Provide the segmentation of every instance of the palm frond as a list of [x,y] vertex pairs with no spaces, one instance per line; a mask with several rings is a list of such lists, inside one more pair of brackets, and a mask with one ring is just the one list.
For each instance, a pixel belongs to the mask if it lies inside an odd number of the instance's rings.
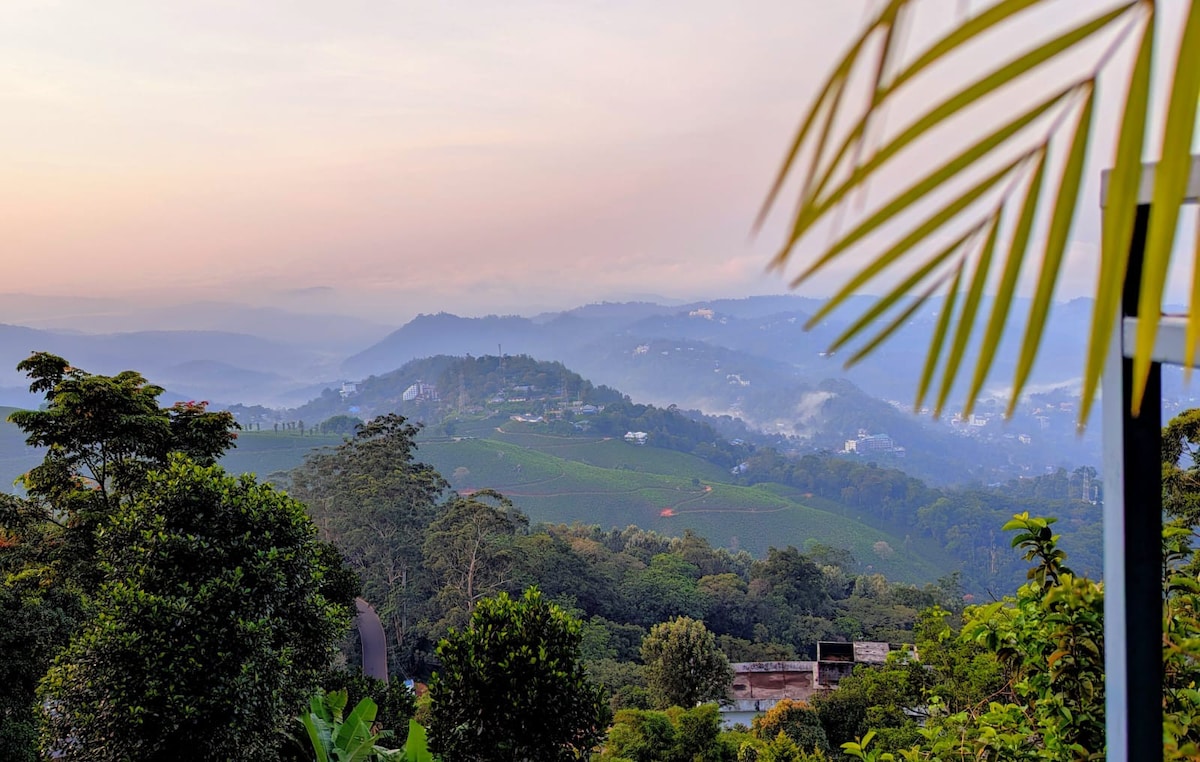
[[[1139,299],[1139,318],[1161,313],[1161,302],[1181,206],[1186,194],[1190,168],[1190,152],[1196,120],[1197,101],[1200,96],[1200,3],[1193,2],[1182,34],[1163,134],[1162,153],[1155,175]],[[1139,411],[1150,369],[1152,349],[1157,335],[1157,320],[1139,320],[1133,362],[1133,405],[1135,413]],[[1190,307],[1187,335],[1191,342],[1185,349],[1189,361],[1194,356],[1195,338],[1200,328],[1200,305],[1193,303]]]
[[[1103,217],[1100,273],[1098,278],[1090,333],[1091,338],[1085,367],[1080,422],[1086,421],[1090,412],[1116,322],[1121,293],[1126,273],[1137,205],[1125,202],[1120,205],[1110,205]],[[1151,67],[1155,30],[1153,6],[1146,18],[1138,51],[1127,88],[1122,121],[1118,137],[1115,163],[1109,177],[1110,192],[1114,198],[1128,199],[1137,197],[1141,174],[1141,161],[1145,139],[1146,116],[1149,104]]]
[[[1081,21],[934,100],[933,107],[908,119],[873,152],[862,149],[877,117],[902,92],[911,91],[932,66],[994,34],[1050,0],[999,0],[953,27],[906,61],[899,60],[895,43],[900,24],[914,12],[915,0],[890,0],[868,24],[833,71],[806,116],[765,202],[763,216],[777,205],[785,183],[807,155],[798,202],[783,243],[771,263],[775,268],[791,264],[818,224],[840,214],[852,196],[886,168],[970,106],[992,98],[1022,77],[1060,77],[1058,63],[1116,29],[1120,34],[1086,77],[1073,76],[1051,95],[1022,108],[998,127],[990,128],[939,167],[900,190],[887,192],[877,206],[802,261],[792,284],[797,286],[845,256],[864,258],[809,322],[809,328],[846,304],[851,295],[895,266],[910,272],[841,332],[831,347],[837,351],[861,336],[913,293],[899,323],[894,317],[852,354],[851,364],[870,353],[948,281],[942,313],[934,328],[916,396],[919,407],[941,371],[934,412],[941,413],[960,374],[970,376],[964,408],[967,413],[988,381],[1014,305],[1016,287],[1026,259],[1039,254],[1041,261],[1019,351],[1008,413],[1012,412],[1036,362],[1076,214],[1091,139],[1097,77],[1127,33],[1143,25],[1128,81],[1104,223],[1101,267],[1084,376],[1081,424],[1090,410],[1117,315],[1131,237],[1149,107],[1151,63],[1155,47],[1155,0],[1128,0],[1088,14]],[[1141,285],[1141,316],[1135,358],[1135,400],[1144,388],[1180,203],[1184,196],[1200,86],[1200,0],[1191,0],[1171,89]],[[1190,351],[1200,340],[1200,272],[1194,281],[1188,341]],[[1044,195],[1047,156],[1060,141],[1066,150],[1062,171]],[[860,74],[870,86],[865,103],[852,113],[844,94]],[[867,255],[865,243],[887,228],[902,228],[893,243]],[[914,209],[946,193],[953,196],[924,217],[908,223]],[[1031,247],[1035,220],[1044,213],[1049,221],[1044,244]],[[985,289],[995,280],[997,290],[986,321],[979,320]],[[973,365],[964,361],[980,328],[982,333]],[[948,247],[935,242],[955,227],[962,231]],[[1048,121],[1050,126],[1031,148],[1027,138]],[[937,276],[961,249],[953,275]],[[1075,125],[1068,135],[1060,129],[1071,115]],[[974,210],[985,203],[993,205],[980,219]],[[950,325],[961,295],[955,331]],[[983,245],[973,245],[985,229]]]

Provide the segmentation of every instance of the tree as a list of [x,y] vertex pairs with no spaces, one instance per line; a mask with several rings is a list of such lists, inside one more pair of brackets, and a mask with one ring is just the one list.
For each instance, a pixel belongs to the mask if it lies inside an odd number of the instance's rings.
[[[0,628],[0,748],[5,750],[5,759],[11,762],[33,762],[37,757],[37,717],[34,698],[36,687],[54,656],[64,646],[81,615],[78,597],[62,586],[45,584],[51,577],[45,566],[32,560],[22,564],[0,564],[0,619],[4,624]],[[45,538],[45,533],[25,535],[22,541],[30,543],[26,548],[33,548]],[[15,544],[0,551],[0,563],[19,552]],[[11,498],[0,494],[0,503]]]
[[765,741],[771,741],[782,734],[800,749],[825,751],[829,751],[829,744],[819,716],[813,708],[804,702],[782,699],[764,714],[753,719],[753,731],[758,738]]
[[176,760],[181,750],[198,759],[262,760],[275,750],[287,724],[314,689],[349,621],[354,590],[340,568],[340,557],[320,541],[301,504],[248,477],[227,477],[217,466],[203,467],[176,455],[164,471],[147,474],[145,488],[119,508],[97,539],[97,555],[103,576],[97,593],[86,602],[89,617],[43,679],[38,699],[43,707],[42,751],[65,760]]
[[1190,526],[1200,525],[1200,469],[1197,458],[1200,454],[1200,410],[1193,409],[1185,411],[1171,419],[1163,430],[1162,445],[1162,456],[1163,508],[1167,516]]
[[652,702],[659,708],[674,706],[691,707],[703,702],[725,700],[734,677],[728,660],[718,647],[712,633],[700,621],[681,616],[673,620],[655,625],[643,641],[641,655],[646,666],[645,675]]
[[617,712],[600,760],[643,762],[715,762],[731,759],[736,750],[728,746],[720,733],[720,717],[718,707],[712,703],[686,709],[678,707],[665,711],[626,709]]
[[331,416],[319,425],[319,429],[322,433],[333,434],[353,435],[364,425],[364,421],[359,417],[342,414]]
[[433,574],[438,586],[437,596],[443,623],[457,625],[469,618],[478,602],[486,597],[507,591],[517,571],[517,560],[513,545],[516,536],[527,528],[529,519],[501,494],[492,490],[482,490],[469,496],[454,496],[443,509],[443,513],[429,528],[424,548],[427,567]]
[[439,502],[448,485],[432,466],[416,461],[415,438],[421,428],[394,414],[380,416],[357,429],[354,438],[333,449],[313,452],[291,475],[291,494],[306,504],[324,537],[337,545],[363,579],[363,595],[376,606],[393,645],[392,654],[407,662],[413,649],[411,632],[416,612],[427,596],[422,588],[425,576],[422,548],[428,526],[434,520]]
[[697,588],[698,569],[675,553],[661,553],[654,556],[646,569],[628,573],[619,589],[637,623],[649,626],[673,616],[685,615],[695,617],[703,617],[706,607],[705,597]]
[[143,487],[150,471],[165,466],[171,453],[183,453],[202,463],[212,463],[234,443],[236,424],[229,413],[207,411],[205,403],[181,403],[160,409],[157,400],[162,391],[131,370],[114,376],[92,375],[51,354],[39,351],[17,365],[31,379],[30,390],[45,397],[41,409],[16,411],[8,419],[22,430],[31,446],[47,448],[43,462],[21,478],[29,499],[0,496],[0,618],[6,623],[0,637],[0,743],[10,759],[34,758],[36,742],[35,686],[84,619],[81,598],[95,591],[102,576],[96,556],[96,532]]
[[537,760],[571,760],[585,757],[601,740],[609,716],[603,691],[588,681],[580,656],[580,623],[546,600],[536,588],[531,588],[518,600],[505,595],[478,601],[466,630],[452,630],[437,648],[442,663],[431,684],[432,710],[429,732],[432,750],[444,758],[469,762]]
[[157,400],[163,389],[148,383],[140,374],[129,370],[113,376],[94,375],[73,367],[61,357],[39,351],[16,366],[31,378],[30,392],[45,394],[43,409],[14,411],[7,419],[25,433],[28,446],[46,448],[43,462],[20,478],[30,500],[42,510],[45,519],[61,527],[59,565],[61,573],[74,578],[87,589],[94,583],[96,570],[93,561],[95,531],[128,495],[140,488],[150,470],[165,465],[170,453],[182,453],[199,463],[210,464],[234,444],[238,426],[229,412],[208,412],[205,402],[178,403],[169,408],[159,408]]
[[758,762],[805,762],[801,752],[801,748],[793,739],[781,729],[759,755]]
[[[822,222],[834,221],[835,234],[802,269],[793,286],[856,255],[861,257],[841,288],[807,323],[813,327],[874,278],[891,279],[882,297],[832,343],[832,351],[880,326],[847,361],[852,365],[907,322],[917,307],[940,291],[945,295],[917,392],[917,408],[932,394],[935,412],[943,410],[955,381],[967,373],[966,350],[973,336],[980,342],[964,403],[967,414],[988,378],[1012,308],[1016,282],[1026,258],[1041,262],[1013,381],[1010,414],[1033,368],[1074,221],[1090,137],[1098,77],[1131,32],[1140,37],[1129,69],[1101,240],[1101,261],[1084,377],[1079,423],[1087,422],[1118,313],[1133,232],[1151,98],[1151,63],[1155,54],[1156,0],[1127,0],[1099,9],[1080,4],[1080,22],[987,68],[927,109],[913,109],[907,100],[932,66],[1051,4],[1048,0],[998,0],[951,26],[914,56],[903,56],[899,48],[917,5],[913,0],[891,0],[882,6],[834,68],[807,112],[758,219],[778,203],[786,179],[800,175],[800,199],[773,265],[783,268],[803,241],[829,232]],[[1190,0],[1171,83],[1142,270],[1133,380],[1135,413],[1146,384],[1181,202],[1185,198],[1200,84],[1200,0]],[[862,203],[864,188],[887,172],[902,173],[920,139],[952,132],[967,146],[867,209]],[[979,102],[1005,108],[1005,119],[973,134],[955,117]],[[1042,199],[1049,156],[1066,148],[1052,201]],[[1200,325],[1200,305],[1192,297],[1185,364],[1191,364]],[[1023,77],[1037,82],[1035,103],[1020,103],[1006,86]],[[1038,207],[1051,209],[1044,247],[1029,247]],[[997,277],[999,283],[985,326],[980,323],[983,287]],[[861,75],[867,79],[869,98],[843,98]],[[1081,75],[1070,59],[1085,55],[1092,63]],[[883,246],[875,235],[886,227],[893,241]],[[1096,44],[1115,32],[1115,41],[1097,49]],[[943,357],[941,384],[932,383]]]
[[181,452],[199,464],[209,465],[234,444],[238,426],[228,411],[209,412],[206,402],[178,403],[169,408],[159,408],[157,400],[163,389],[148,383],[140,374],[129,370],[111,377],[87,373],[55,355],[39,351],[16,366],[31,378],[30,392],[45,394],[45,404],[42,410],[19,410],[7,419],[27,434],[27,445],[48,448],[44,461],[21,478],[28,494],[60,518],[78,521],[113,509],[121,497],[140,487],[148,471],[165,464],[170,453]]

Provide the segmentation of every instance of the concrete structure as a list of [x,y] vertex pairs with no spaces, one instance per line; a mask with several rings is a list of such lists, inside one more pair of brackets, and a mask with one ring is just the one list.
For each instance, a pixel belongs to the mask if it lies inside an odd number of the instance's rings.
[[815,693],[836,688],[841,679],[852,672],[856,664],[883,664],[891,648],[888,643],[860,641],[852,643],[822,642],[817,643],[818,660],[814,661],[772,661],[735,663],[731,665],[734,675],[729,702],[721,708],[722,722],[727,728],[739,723],[749,725],[754,717],[769,710],[782,699],[808,701]]
[[737,724],[749,725],[754,717],[766,712],[783,698],[807,701],[816,691],[815,678],[817,663],[813,661],[770,661],[759,662],[735,663],[731,665],[734,672],[730,704],[721,707],[721,721],[727,728]]
[[435,386],[419,381],[406,388],[402,395],[402,401],[412,401],[416,400],[439,401],[439,395]]

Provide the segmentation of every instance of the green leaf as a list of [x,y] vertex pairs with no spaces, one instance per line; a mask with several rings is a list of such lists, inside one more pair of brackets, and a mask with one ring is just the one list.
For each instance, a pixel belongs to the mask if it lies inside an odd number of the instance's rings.
[[949,278],[952,273],[948,273],[933,282],[926,290],[919,295],[900,313],[887,325],[846,361],[844,367],[848,369],[860,361],[907,322],[911,317]]
[[903,69],[897,73],[894,79],[889,83],[888,92],[893,92],[901,87],[908,81],[944,56],[1005,21],[1012,16],[1045,0],[1003,0],[983,10],[954,27],[944,36],[925,50]]
[[998,235],[1000,214],[998,209],[992,218],[990,228],[971,282],[966,295],[949,355],[943,373],[943,379],[935,407],[934,417],[940,417],[952,387],[970,336],[974,329],[975,319],[989,273]]
[[[1192,2],[1181,38],[1174,79],[1163,132],[1161,158],[1156,168],[1138,304],[1139,320],[1133,359],[1133,412],[1139,412],[1149,374],[1153,346],[1156,336],[1163,292],[1181,205],[1185,197],[1191,163],[1190,150],[1194,132],[1198,99],[1200,95],[1200,3]],[[1185,351],[1189,361],[1194,355],[1194,339],[1200,332],[1200,304],[1193,302],[1190,306],[1187,334],[1189,342]]]
[[1024,261],[1035,220],[1046,168],[1046,153],[1043,149],[1038,155],[1010,244],[1005,266],[993,302],[992,310],[979,351],[975,372],[967,397],[964,414],[969,415],[986,379],[997,352],[1012,303],[1021,267]]
[[[807,177],[815,177],[815,167],[822,154],[850,73],[862,49],[879,26],[895,14],[897,7],[909,0],[891,0],[872,24],[867,27],[854,42],[831,74],[807,112],[801,127],[794,138],[755,223],[755,229],[760,229],[769,211],[776,201],[784,183],[810,131],[816,123],[823,108],[829,101],[821,137],[815,149]],[[809,191],[807,185],[801,197],[806,197]]]
[[[849,248],[884,223],[919,201],[967,168],[971,166],[1042,116],[1068,96],[1082,87],[1083,83],[1072,83],[1069,87],[1057,92],[978,141],[925,177],[895,196],[892,201],[838,241],[821,260],[809,270],[814,271],[845,249]],[[823,199],[813,212],[814,219],[823,215],[839,202],[854,187],[890,157],[890,147],[856,170],[848,180]]]
[[1109,176],[1108,195],[1102,223],[1101,264],[1093,309],[1089,344],[1083,379],[1082,397],[1078,425],[1083,426],[1089,416],[1117,320],[1133,232],[1141,174],[1141,166],[1149,102],[1155,29],[1154,6],[1149,5],[1137,56],[1130,76],[1113,169]]
[[316,757],[316,762],[329,762],[328,752],[329,742],[329,738],[328,727],[323,734],[314,721],[314,714],[309,715],[303,715],[298,718],[305,728]]
[[[1166,204],[1174,201],[1175,217],[1187,193],[1188,177],[1192,163],[1190,153],[1196,118],[1196,102],[1200,96],[1200,50],[1196,50],[1200,45],[1200,8],[1193,2],[1180,46],[1180,56],[1175,65],[1175,82],[1171,89],[1171,103],[1166,114],[1166,124],[1163,135],[1163,164],[1171,163],[1171,177],[1164,180],[1163,194]],[[1187,337],[1183,344],[1183,364],[1190,374],[1195,359],[1196,341],[1200,341],[1200,269],[1192,268],[1192,298],[1189,302]],[[1147,237],[1147,251],[1154,242],[1154,217],[1157,211],[1151,211],[1151,225]],[[1158,209],[1158,184],[1159,174],[1154,174],[1154,210]],[[1175,222],[1164,222],[1162,227],[1170,229],[1171,241],[1175,240]],[[1164,235],[1165,250],[1170,257],[1171,242],[1166,240]],[[1200,253],[1200,232],[1198,232],[1198,247],[1195,251]]]
[[404,749],[404,759],[408,762],[433,762],[433,757],[428,748],[427,735],[424,727],[414,720],[410,720],[408,737]]
[[1094,87],[1088,89],[1077,123],[1053,208],[1040,275],[1030,312],[1019,357],[1007,416],[1012,414],[1031,370],[1040,344],[1078,201],[1094,109]]
[[375,743],[375,738],[371,736],[368,730],[365,736],[356,736],[345,748],[346,754],[341,757],[344,762],[364,762],[372,757],[377,750]]
[[[807,321],[806,328],[810,328],[843,302],[861,286],[876,276],[912,248],[938,230],[994,187],[1029,156],[1022,156],[985,178],[934,213],[895,244],[863,267]],[[799,283],[799,278],[792,285]]]
[[948,329],[949,323],[954,311],[965,260],[959,263],[948,292],[934,332],[931,337],[930,345],[918,389],[914,409],[919,411],[922,406],[938,362]]
[[879,117],[878,111],[883,99],[884,80],[888,70],[899,50],[898,37],[904,32],[901,28],[905,21],[908,4],[903,2],[897,7],[893,16],[887,20],[883,38],[869,90],[871,94],[870,102],[867,108],[864,128],[855,146],[852,165],[859,166],[864,146],[871,133],[871,126]]
[[853,323],[837,337],[827,351],[833,352],[838,350],[897,302],[901,298],[909,293],[969,240],[979,233],[983,226],[977,225],[935,254],[930,259],[907,278],[879,299]]
[[[965,108],[979,101],[1045,62],[1054,58],[1103,30],[1140,2],[1127,3],[1093,18],[1038,47],[1019,56],[1007,64],[965,87],[939,104],[916,120],[871,158],[869,171],[873,171],[910,144]],[[789,238],[775,258],[776,264],[781,264],[786,259],[791,248],[827,210],[808,203],[819,196],[824,187],[835,173],[846,153],[862,133],[869,117],[870,113],[863,115],[846,136],[822,178],[812,193],[802,196],[801,208],[796,215]],[[865,178],[866,165],[855,172]]]

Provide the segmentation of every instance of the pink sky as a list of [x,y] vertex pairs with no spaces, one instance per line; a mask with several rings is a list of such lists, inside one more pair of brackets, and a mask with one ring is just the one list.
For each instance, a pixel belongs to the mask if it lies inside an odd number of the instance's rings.
[[[756,1],[420,3],[391,0],[122,1],[7,0],[0,9],[0,231],[7,292],[249,299],[300,287],[333,286],[347,309],[368,309],[390,319],[432,310],[522,312],[640,294],[690,298],[784,291],[784,280],[763,270],[778,241],[778,226],[751,240],[750,224],[798,118],[818,82],[864,18],[866,3],[817,0]],[[1064,296],[1090,292],[1086,262],[1095,256],[1095,212],[1082,216]],[[929,9],[953,12],[958,0],[933,1]]]

